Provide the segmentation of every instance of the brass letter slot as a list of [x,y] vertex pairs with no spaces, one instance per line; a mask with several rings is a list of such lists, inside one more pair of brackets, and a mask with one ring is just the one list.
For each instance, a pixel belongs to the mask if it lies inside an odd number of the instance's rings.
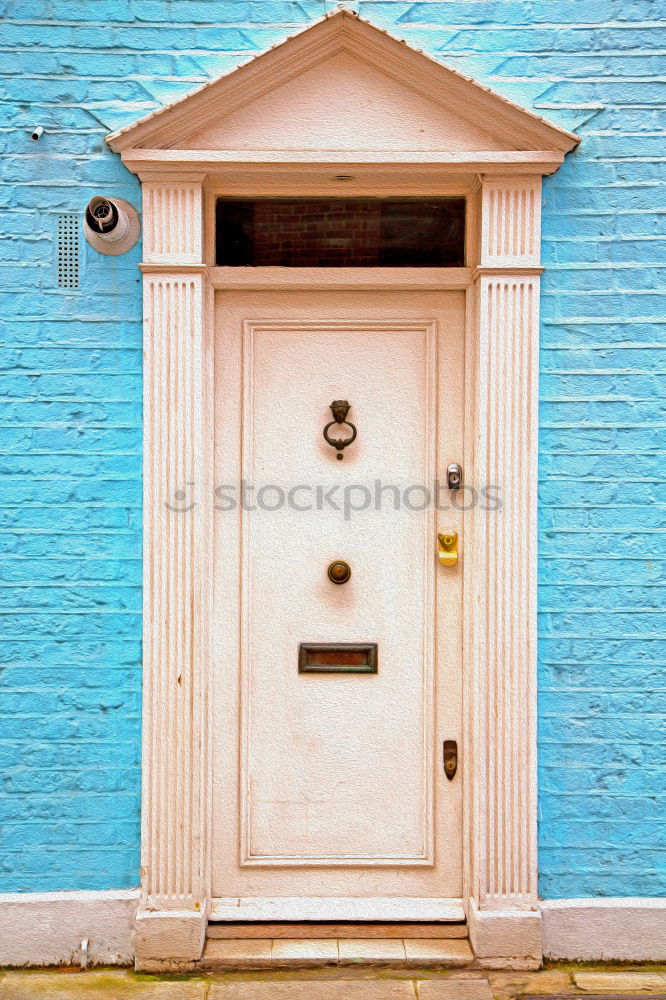
[[376,674],[378,670],[377,643],[301,643],[299,647],[299,673],[371,673]]

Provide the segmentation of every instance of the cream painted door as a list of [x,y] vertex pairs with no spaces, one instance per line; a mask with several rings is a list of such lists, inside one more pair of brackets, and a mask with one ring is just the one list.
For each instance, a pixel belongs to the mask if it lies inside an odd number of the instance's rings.
[[[442,740],[461,738],[461,570],[437,564],[437,531],[462,530],[462,517],[445,485],[447,463],[461,461],[464,304],[463,292],[348,291],[326,292],[218,292],[216,302],[216,414],[215,613],[213,894],[217,899],[212,919],[460,919],[462,834],[461,795],[464,761],[452,782],[442,772]],[[377,644],[377,673],[299,673],[299,644]],[[322,434],[334,399],[347,399],[358,436],[339,458]],[[326,568],[337,559],[351,565],[351,580],[339,586],[329,580]]]

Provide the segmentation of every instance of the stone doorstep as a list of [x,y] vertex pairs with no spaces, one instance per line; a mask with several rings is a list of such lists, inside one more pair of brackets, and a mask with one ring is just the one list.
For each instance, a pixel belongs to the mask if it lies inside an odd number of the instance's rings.
[[206,934],[208,939],[238,939],[247,938],[274,939],[278,938],[333,939],[403,938],[436,939],[467,938],[468,928],[464,922],[412,922],[408,923],[358,922],[345,921],[341,923],[320,921],[303,923],[266,921],[238,922],[208,922]]
[[461,939],[306,939],[207,939],[203,957],[196,965],[201,970],[212,971],[320,968],[324,967],[385,968],[456,968],[469,966],[474,960],[468,941]]

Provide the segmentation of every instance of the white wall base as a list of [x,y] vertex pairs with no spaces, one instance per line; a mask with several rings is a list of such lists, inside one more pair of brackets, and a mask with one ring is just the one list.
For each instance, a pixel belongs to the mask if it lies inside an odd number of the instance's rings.
[[[487,967],[513,968],[534,965],[539,937],[543,933],[543,954],[546,959],[601,961],[666,961],[666,899],[620,897],[541,901],[539,914],[503,914],[469,908],[470,936],[480,964]],[[140,892],[136,889],[120,891],[74,891],[0,894],[0,966],[77,965],[81,959],[81,941],[89,938],[89,965],[133,965],[135,957],[135,928]],[[521,950],[515,945],[518,939],[524,944]]]
[[81,944],[83,939],[88,938],[88,961],[90,965],[131,965],[134,960],[134,928],[139,899],[139,889],[112,891],[67,891],[43,893],[22,893],[0,894],[0,966],[78,965],[81,961]]
[[573,959],[593,961],[666,961],[666,898],[586,898],[543,901],[541,905],[544,941],[544,957],[550,959]]

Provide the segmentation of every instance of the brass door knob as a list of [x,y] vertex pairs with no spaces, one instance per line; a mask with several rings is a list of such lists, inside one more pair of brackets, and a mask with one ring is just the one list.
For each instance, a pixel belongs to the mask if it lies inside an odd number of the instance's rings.
[[329,579],[334,583],[339,585],[348,582],[351,576],[351,568],[349,564],[341,560],[336,560],[328,566],[327,574]]

